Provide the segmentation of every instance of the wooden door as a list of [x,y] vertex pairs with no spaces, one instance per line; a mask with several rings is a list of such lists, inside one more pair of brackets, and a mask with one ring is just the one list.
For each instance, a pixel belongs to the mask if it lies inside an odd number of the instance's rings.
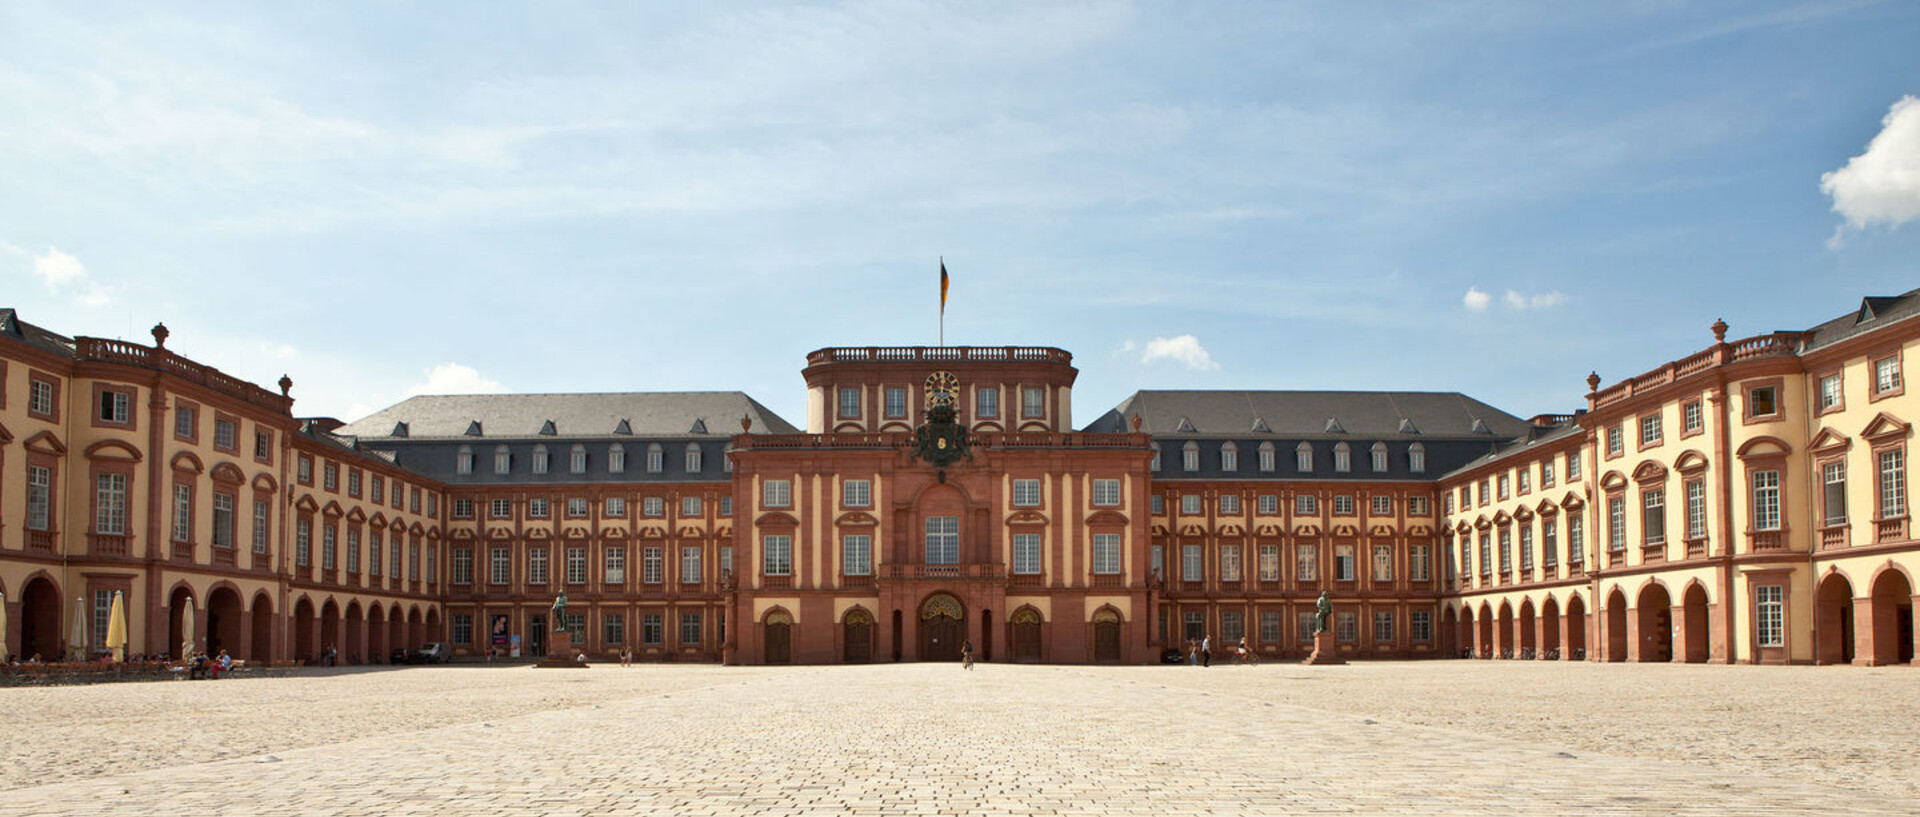
[[1120,635],[1120,626],[1118,622],[1102,621],[1094,624],[1094,643],[1095,651],[1094,660],[1098,662],[1116,662],[1121,660]]
[[844,625],[844,661],[848,663],[866,663],[872,660],[872,623],[866,620],[850,621]]
[[936,615],[921,622],[922,641],[921,646],[921,659],[929,661],[958,661],[960,657],[961,645],[964,638],[964,627],[961,620],[941,615]]
[[791,662],[790,631],[791,625],[785,622],[768,623],[765,628],[765,661],[769,664],[786,664]]

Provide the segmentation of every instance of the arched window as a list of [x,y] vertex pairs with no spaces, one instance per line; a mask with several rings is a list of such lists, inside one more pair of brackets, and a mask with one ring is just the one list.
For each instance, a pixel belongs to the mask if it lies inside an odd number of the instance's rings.
[[456,474],[467,475],[473,473],[474,461],[474,456],[471,446],[461,445],[458,449],[456,459]]
[[1388,469],[1387,447],[1382,442],[1376,442],[1371,448],[1371,466],[1373,471],[1377,473],[1385,473]]
[[1423,473],[1426,469],[1426,457],[1423,444],[1416,442],[1409,446],[1409,467],[1412,472]]
[[1334,470],[1339,474],[1351,471],[1351,463],[1350,448],[1347,443],[1341,442],[1336,444],[1334,451]]
[[698,473],[702,470],[703,462],[702,449],[698,443],[689,443],[686,448],[685,455],[685,469],[687,473]]
[[532,451],[531,469],[534,474],[546,474],[549,470],[549,452],[544,444],[538,444]]
[[1199,471],[1199,448],[1196,442],[1188,441],[1183,447],[1182,451],[1183,457],[1183,470],[1189,472]]
[[506,474],[510,472],[511,462],[511,455],[507,445],[497,445],[494,454],[494,472],[497,474]]
[[616,474],[624,473],[626,466],[626,460],[624,446],[618,443],[614,443],[609,447],[608,464],[608,472]]
[[587,472],[588,458],[586,447],[582,444],[575,443],[572,447],[570,453],[570,471],[574,474],[583,474]]
[[723,472],[730,473],[733,471],[733,461],[731,455],[733,448],[732,444],[728,443],[723,450],[722,464]]
[[1150,466],[1150,471],[1157,472],[1161,470],[1161,450],[1159,445],[1156,443],[1150,443],[1150,448],[1152,455]]
[[1311,472],[1313,468],[1313,451],[1310,443],[1302,442],[1296,447],[1296,469],[1303,473]]
[[657,443],[649,445],[647,451],[647,473],[662,473],[664,469],[664,457],[663,448]]
[[1275,454],[1275,448],[1272,442],[1262,442],[1259,447],[1258,454],[1258,467],[1261,472],[1272,472],[1276,469]]
[[1228,472],[1237,471],[1237,447],[1235,443],[1229,441],[1224,443],[1221,449],[1221,470]]

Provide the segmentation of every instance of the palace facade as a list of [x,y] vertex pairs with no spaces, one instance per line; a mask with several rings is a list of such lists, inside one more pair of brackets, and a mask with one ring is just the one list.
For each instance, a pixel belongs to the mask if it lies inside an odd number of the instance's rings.
[[[132,653],[177,653],[184,642],[254,660],[380,662],[392,649],[445,640],[460,654],[542,653],[560,626],[590,655],[753,664],[950,660],[968,642],[982,661],[1146,663],[1203,636],[1222,654],[1241,640],[1271,659],[1310,652],[1314,598],[1329,593],[1338,648],[1350,658],[1482,657],[1565,660],[1892,664],[1913,662],[1916,545],[1908,522],[1906,449],[1920,405],[1904,391],[1904,354],[1920,343],[1920,289],[1809,328],[1730,341],[1718,322],[1709,347],[1615,384],[1590,375],[1584,409],[1523,419],[1455,392],[1141,391],[1076,427],[1072,355],[1050,347],[872,347],[819,349],[806,359],[807,417],[797,428],[742,392],[422,396],[351,423],[295,416],[290,378],[264,389],[168,351],[164,326],[151,344],[59,335],[0,308],[0,574],[7,652],[46,659],[99,654],[114,592],[127,598]],[[566,621],[548,620],[563,593]]]

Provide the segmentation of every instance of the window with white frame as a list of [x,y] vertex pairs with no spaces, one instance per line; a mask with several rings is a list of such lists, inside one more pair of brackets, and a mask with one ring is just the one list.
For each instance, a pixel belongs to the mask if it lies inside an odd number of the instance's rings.
[[1183,445],[1182,454],[1183,471],[1194,472],[1199,470],[1199,447],[1196,442],[1189,441]]
[[663,517],[665,513],[664,497],[658,496],[647,496],[642,498],[643,516],[652,518]]
[[1523,466],[1517,470],[1515,475],[1516,481],[1516,489],[1519,494],[1526,494],[1531,492],[1531,469]]
[[53,414],[55,403],[55,389],[54,384],[48,381],[32,378],[30,382],[29,402],[28,406],[30,414],[46,416]]
[[1296,515],[1303,516],[1315,515],[1318,513],[1317,506],[1317,498],[1312,495],[1300,495],[1296,497]]
[[1843,525],[1847,522],[1845,465],[1842,460],[1836,459],[1821,464],[1821,472],[1823,515],[1823,524],[1829,526]]
[[1278,582],[1280,578],[1280,549],[1278,545],[1267,544],[1259,546],[1258,555],[1258,579],[1263,582]]
[[1501,473],[1497,478],[1496,482],[1498,494],[1497,495],[1500,500],[1505,500],[1511,496],[1510,483],[1510,476],[1506,473]]
[[862,479],[847,479],[842,482],[842,506],[850,508],[863,508],[871,506],[871,481]]
[[762,546],[763,560],[763,575],[772,576],[790,576],[792,572],[792,537],[787,535],[768,535],[763,538]]
[[897,387],[887,387],[884,393],[884,417],[889,418],[904,418],[907,414],[907,392],[905,388]]
[[1164,575],[1165,563],[1164,546],[1155,544],[1149,547],[1149,568],[1152,575],[1157,578]]
[[530,498],[528,502],[528,517],[534,519],[544,519],[550,517],[550,500],[546,498]]
[[587,580],[588,569],[587,552],[587,547],[568,547],[566,551],[565,577],[567,584],[584,584]]
[[1893,448],[1880,451],[1877,455],[1878,473],[1878,517],[1883,520],[1906,516],[1905,495],[1904,449]]
[[234,548],[235,506],[235,498],[233,494],[216,491],[212,499],[212,546],[216,548]]
[[1551,488],[1556,484],[1555,475],[1555,460],[1550,454],[1545,460],[1540,463],[1541,479],[1541,484],[1542,488]]
[[769,508],[784,508],[791,506],[791,482],[787,480],[767,480],[762,483],[762,506]]
[[1430,545],[1410,545],[1409,550],[1409,561],[1408,576],[1410,581],[1417,582],[1430,581]]
[[664,582],[664,551],[662,547],[655,546],[642,548],[642,582],[646,584],[660,584]]
[[1296,548],[1296,577],[1299,582],[1317,581],[1317,568],[1318,546],[1313,544],[1299,544]]
[[1303,473],[1310,473],[1313,469],[1313,451],[1310,443],[1302,442],[1296,446],[1296,470]]
[[1149,466],[1151,471],[1156,472],[1160,472],[1162,463],[1161,454],[1159,443],[1150,443],[1151,458]]
[[1121,535],[1114,533],[1095,533],[1092,538],[1092,570],[1094,574],[1113,575],[1121,573]]
[[1263,472],[1273,472],[1276,468],[1275,448],[1272,442],[1262,442],[1258,449],[1258,471]]
[[470,498],[455,498],[452,504],[452,517],[456,519],[470,519],[474,517],[474,500]]
[[664,449],[659,443],[653,443],[648,446],[646,453],[646,472],[651,473],[664,473]]
[[176,408],[175,415],[176,423],[175,434],[177,438],[192,439],[197,436],[197,411],[191,406],[181,405]]
[[1241,546],[1233,544],[1220,545],[1219,553],[1221,580],[1227,582],[1241,582],[1242,575]]
[[1900,389],[1902,385],[1900,359],[1898,354],[1875,360],[1873,364],[1875,379],[1875,394],[1882,394]]
[[702,641],[703,632],[702,613],[695,611],[685,611],[680,614],[680,644],[685,645],[699,645]]
[[1159,494],[1151,494],[1149,498],[1150,515],[1161,515],[1165,513],[1165,501],[1163,496]]
[[1409,470],[1414,473],[1425,473],[1427,465],[1425,448],[1422,443],[1415,442],[1409,445]]
[[1373,545],[1372,550],[1372,579],[1376,582],[1389,582],[1393,581],[1394,563],[1391,545]]
[[925,563],[932,565],[952,565],[959,564],[958,516],[928,516],[925,521],[925,539],[924,543]]
[[490,518],[503,519],[511,518],[512,514],[512,503],[510,499],[504,498],[496,498],[491,500],[490,505]]
[[1663,438],[1661,417],[1658,413],[1647,415],[1639,418],[1640,436],[1640,445],[1644,447],[1659,444]]
[[1202,497],[1198,494],[1186,494],[1181,496],[1181,513],[1184,515],[1197,515],[1202,513]]
[[1373,637],[1375,642],[1382,643],[1390,643],[1394,641],[1394,616],[1392,611],[1375,610],[1373,614]]
[[1201,545],[1191,544],[1182,546],[1181,579],[1187,582],[1198,582],[1204,580],[1203,569],[1204,552]]
[[451,582],[458,585],[471,585],[473,578],[473,552],[471,548],[462,547],[453,549],[451,566],[452,570]]
[[1221,470],[1225,472],[1234,472],[1238,470],[1237,447],[1233,442],[1229,441],[1223,444],[1221,450]]
[[684,454],[684,465],[686,473],[701,473],[703,466],[703,451],[699,443],[689,443],[686,447]]
[[1022,389],[1023,397],[1023,409],[1022,416],[1026,418],[1040,418],[1045,416],[1045,389],[1040,387],[1026,387]]
[[1626,540],[1626,526],[1625,497],[1615,496],[1608,499],[1608,545],[1610,551],[1624,551]]
[[1278,506],[1278,495],[1264,494],[1257,497],[1256,507],[1257,513],[1264,515],[1275,515],[1279,513]]
[[688,545],[681,548],[679,572],[679,581],[684,584],[700,584],[703,579],[703,548],[699,546]]
[[1407,498],[1407,512],[1409,516],[1423,517],[1429,515],[1430,509],[1430,501],[1428,497],[1423,495],[1414,495]]
[[[533,474],[547,474],[550,469],[550,455],[546,446],[542,444],[534,447],[531,453],[530,468]],[[350,476],[350,491],[355,481],[351,477],[357,477],[357,473]]]
[[130,420],[130,407],[132,399],[132,393],[126,391],[104,390],[100,392],[101,400],[99,418],[102,422],[117,424],[128,424]]
[[680,517],[685,518],[698,518],[702,516],[702,496],[686,496],[681,498]]
[[641,635],[643,644],[656,646],[664,644],[664,614],[655,612],[642,613],[642,631]]
[[1703,417],[1701,404],[1699,400],[1690,400],[1682,404],[1683,432],[1689,434],[1700,431],[1703,426]]
[[1777,585],[1761,585],[1754,588],[1756,604],[1756,638],[1759,646],[1773,648],[1784,646],[1784,587]]
[[1581,473],[1582,467],[1582,455],[1578,448],[1568,451],[1566,455],[1565,480],[1569,483],[1579,481],[1582,477]]
[[1478,535],[1479,551],[1480,574],[1483,580],[1492,575],[1494,566],[1491,533],[1487,530],[1482,530]]
[[606,612],[602,614],[603,630],[602,636],[604,645],[624,645],[626,640],[625,618],[623,613],[613,612]]
[[1512,527],[1502,525],[1498,531],[1498,544],[1499,572],[1504,578],[1512,573]]
[[1567,562],[1571,565],[1578,565],[1583,563],[1585,550],[1584,545],[1584,517],[1577,512],[1567,517],[1566,521],[1568,536]]
[[339,469],[337,464],[329,462],[323,464],[322,471],[322,484],[324,489],[331,492],[339,489]]
[[1644,544],[1650,546],[1665,544],[1664,525],[1665,517],[1663,488],[1651,488],[1642,490],[1643,509],[1642,530]]
[[860,398],[859,389],[852,387],[839,387],[838,392],[838,417],[843,418],[859,418]]
[[[384,563],[383,533],[377,528],[369,533],[369,575],[376,578],[382,576]],[[396,534],[396,548],[398,538]]]
[[1534,534],[1532,525],[1524,522],[1519,528],[1518,544],[1520,569],[1523,574],[1530,574],[1534,567]]
[[1282,616],[1279,611],[1263,610],[1259,612],[1259,633],[1258,638],[1261,643],[1279,643],[1282,638]]
[[1841,406],[1842,400],[1842,383],[1840,374],[1836,372],[1819,378],[1817,386],[1819,406],[1820,412],[1835,409]]
[[122,535],[126,533],[127,478],[124,474],[104,473],[98,475],[96,480],[95,515],[95,533],[107,535]]
[[192,487],[186,484],[176,482],[174,489],[172,540],[178,542],[185,542],[191,540],[192,530]]
[[489,559],[490,575],[490,585],[506,585],[510,583],[511,566],[510,559],[510,549],[503,547],[491,548]]
[[1392,497],[1380,495],[1370,496],[1370,513],[1375,516],[1388,516],[1392,514]]
[[614,443],[609,447],[608,456],[608,469],[609,473],[617,474],[624,473],[626,466],[626,457],[624,445],[619,443]]
[[1377,442],[1370,448],[1371,470],[1376,473],[1385,473],[1388,469],[1388,450],[1384,443]]
[[1351,449],[1346,443],[1342,442],[1336,444],[1334,448],[1334,472],[1339,473],[1346,473],[1351,471]]
[[511,453],[507,446],[503,445],[499,445],[495,447],[494,458],[494,474],[506,474],[510,472],[511,468]]
[[1419,610],[1409,612],[1409,630],[1411,640],[1419,643],[1432,642],[1432,615],[1430,611]]
[[1333,515],[1338,516],[1354,516],[1356,512],[1356,501],[1353,495],[1336,495],[1334,499]]
[[1296,633],[1298,641],[1303,645],[1313,643],[1315,634],[1315,619],[1316,615],[1312,610],[1298,612],[1296,617],[1297,621]]
[[1121,480],[1115,479],[1093,479],[1092,499],[1095,506],[1106,507],[1113,507],[1121,505]]
[[1013,535],[1013,558],[1012,573],[1020,575],[1038,575],[1041,571],[1041,538],[1039,534],[1022,533]]
[[1348,611],[1335,612],[1334,628],[1337,640],[1342,643],[1351,643],[1357,641],[1357,613]]
[[1223,494],[1219,499],[1219,514],[1227,516],[1237,515],[1241,513],[1241,498],[1236,494]]
[[1039,505],[1041,500],[1041,485],[1039,479],[1014,479],[1012,487],[1012,493],[1013,505],[1017,507],[1033,507]]
[[625,577],[626,549],[622,546],[606,546],[603,550],[603,581],[610,585],[619,585],[624,583]]
[[252,537],[252,549],[255,554],[266,554],[270,548],[269,537],[270,504],[263,500],[255,500],[254,505],[254,511]]
[[1780,511],[1781,503],[1779,470],[1756,470],[1751,473],[1753,528],[1762,531],[1773,531],[1780,529]]
[[575,444],[570,448],[569,463],[571,474],[586,474],[588,467],[588,454],[584,444]]
[[976,393],[976,419],[993,419],[998,417],[998,403],[999,389],[995,387],[980,387]]
[[868,576],[872,574],[872,536],[863,534],[857,535],[846,535],[842,537],[843,550],[842,555],[842,574],[849,576]]
[[1605,437],[1606,453],[1608,457],[1621,455],[1624,451],[1623,432],[1619,425],[1615,424],[1605,429]]
[[1555,517],[1543,517],[1541,523],[1541,543],[1542,565],[1550,571],[1558,565],[1558,523]]
[[1245,637],[1244,613],[1237,610],[1222,610],[1221,614],[1222,638],[1220,642],[1223,646],[1236,644]]
[[[456,458],[456,473],[460,475],[469,475],[473,473],[474,463],[474,455],[470,446],[463,445],[458,448]],[[302,456],[300,465],[305,473],[301,481],[308,483],[311,479],[311,460]]]
[[550,579],[550,550],[544,546],[531,546],[527,552],[527,583],[533,585],[546,585]]

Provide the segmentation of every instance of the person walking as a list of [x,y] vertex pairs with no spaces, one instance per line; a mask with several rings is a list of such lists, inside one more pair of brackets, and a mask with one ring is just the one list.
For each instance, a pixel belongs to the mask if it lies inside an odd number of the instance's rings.
[[1200,651],[1201,667],[1210,667],[1210,635],[1202,637]]
[[963,640],[961,647],[961,660],[963,665],[963,669],[971,671],[973,664],[973,649],[970,640]]

